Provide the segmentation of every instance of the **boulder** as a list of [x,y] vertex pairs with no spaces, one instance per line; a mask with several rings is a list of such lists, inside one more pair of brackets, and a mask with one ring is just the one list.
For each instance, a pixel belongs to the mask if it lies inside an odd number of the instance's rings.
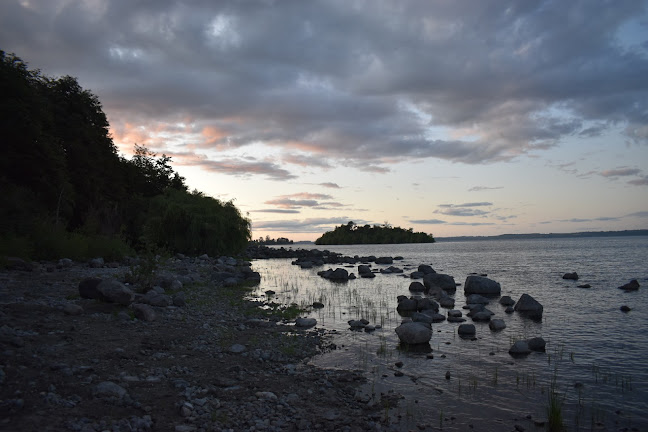
[[455,300],[448,296],[444,296],[446,297],[441,297],[438,302],[441,307],[449,309],[453,308],[455,305]]
[[98,257],[90,260],[89,265],[92,268],[100,268],[104,266],[104,259],[100,257]]
[[392,273],[403,273],[403,270],[400,268],[393,266],[391,266],[386,269],[387,270],[388,270]]
[[634,279],[630,281],[630,282],[619,287],[618,288],[623,290],[627,292],[630,291],[635,291],[639,289],[640,285],[636,279]]
[[507,306],[505,310],[505,313],[510,314],[514,312],[515,311],[513,306]]
[[408,297],[403,296],[399,296],[399,299],[397,307],[397,311],[402,312],[413,312],[418,310],[417,303],[416,299],[406,298]]
[[401,342],[410,345],[429,343],[432,336],[432,331],[429,325],[425,325],[424,323],[416,322],[408,322],[402,324],[398,327],[395,330]]
[[365,328],[367,324],[365,321],[361,320],[349,320],[348,323],[351,329],[361,329]]
[[449,275],[445,274],[435,273],[428,273],[423,276],[424,283],[428,291],[438,289],[452,293],[456,291],[456,283],[453,277]]
[[63,306],[63,310],[64,314],[69,315],[76,316],[80,315],[84,313],[84,308],[79,305],[72,303],[67,303]]
[[295,325],[296,327],[305,328],[316,326],[317,322],[315,318],[300,318],[302,317],[295,319]]
[[629,306],[625,305],[624,305],[620,307],[620,310],[624,312],[628,312],[632,310],[631,309]]
[[186,306],[186,297],[184,292],[179,292],[175,294],[172,296],[173,305],[177,307],[182,307]]
[[362,278],[374,278],[377,276],[372,272],[368,272],[370,273],[366,273],[360,274],[361,279]]
[[490,301],[489,299],[481,295],[477,294],[470,294],[466,299],[466,303],[470,305],[471,304],[480,304],[485,305],[489,303]]
[[117,280],[111,279],[103,280],[98,284],[96,288],[99,294],[99,298],[104,301],[111,303],[116,303],[128,306],[132,303],[135,297],[134,292]]
[[576,272],[572,272],[570,273],[565,273],[562,277],[563,279],[572,280],[578,280],[579,278],[578,274]]
[[359,265],[358,268],[358,273],[362,278],[362,275],[370,273],[372,273],[371,267],[368,265]]
[[483,322],[490,321],[491,317],[491,313],[487,311],[480,311],[482,312],[473,313],[471,317],[473,321],[478,322]]
[[346,269],[342,268],[338,268],[329,274],[328,279],[336,281],[345,281],[349,279],[349,275]]
[[546,344],[545,340],[541,337],[533,337],[535,338],[528,339],[527,342],[528,348],[532,351],[537,351],[544,352]]
[[100,294],[96,287],[103,281],[99,278],[92,277],[84,279],[80,282],[78,286],[79,294],[82,298],[91,299],[96,299],[100,298]]
[[439,308],[439,304],[437,303],[433,300],[429,298],[420,297],[416,296],[417,297],[414,297],[417,302],[417,310],[421,311],[428,310],[433,310],[438,313]]
[[460,324],[457,331],[460,336],[473,336],[476,334],[476,330],[474,325],[472,324]]
[[424,275],[436,273],[434,269],[429,265],[422,264],[418,266],[418,272],[420,272],[424,274]]
[[450,310],[447,312],[447,316],[450,317],[460,317],[462,316],[462,312],[459,310]]
[[156,320],[156,314],[154,310],[149,306],[145,304],[138,303],[133,305],[134,317],[142,321],[150,322]]
[[503,319],[492,319],[489,323],[489,328],[493,331],[500,331],[506,328],[506,325]]
[[422,272],[417,271],[410,273],[410,278],[413,279],[421,279],[426,275]]
[[412,281],[409,286],[409,290],[415,292],[421,292],[425,291],[425,287],[422,283],[417,281]]
[[530,353],[531,353],[531,351],[528,345],[527,341],[518,341],[513,344],[509,350],[509,354],[513,356],[517,356],[526,355]]
[[445,321],[446,317],[445,316],[435,312],[431,310],[420,312],[416,312],[412,314],[412,320],[416,322],[436,323],[440,322]]
[[392,264],[393,262],[393,258],[391,257],[379,257],[375,259],[375,263],[378,264]]
[[474,275],[469,275],[466,279],[464,286],[464,293],[467,295],[472,294],[476,294],[493,296],[500,295],[501,291],[501,287],[499,283],[486,277]]
[[151,290],[142,298],[142,302],[148,304],[152,306],[161,307],[166,307],[172,305],[173,301],[171,297],[167,295],[159,293],[153,290]]
[[522,295],[516,304],[514,310],[521,313],[526,316],[533,319],[539,320],[542,318],[543,310],[543,306],[531,296],[527,294],[522,294]]
[[504,306],[512,306],[516,303],[515,302],[510,296],[502,296],[499,301],[500,304]]

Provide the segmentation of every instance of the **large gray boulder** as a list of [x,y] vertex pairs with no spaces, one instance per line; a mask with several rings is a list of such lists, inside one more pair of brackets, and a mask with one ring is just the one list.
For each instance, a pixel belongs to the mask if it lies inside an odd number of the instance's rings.
[[395,330],[401,342],[410,345],[429,343],[432,336],[432,331],[430,326],[419,322],[408,322],[402,324],[398,327]]
[[541,337],[535,337],[528,340],[527,339],[527,344],[530,350],[533,351],[537,351],[544,352],[545,350],[546,344],[545,340]]
[[349,275],[347,270],[343,268],[336,268],[328,277],[328,279],[335,281],[345,281],[349,279]]
[[457,331],[460,336],[473,336],[476,334],[476,330],[474,325],[472,324],[460,324]]
[[406,298],[408,297],[403,296],[399,296],[398,298],[398,302],[397,311],[402,312],[413,312],[418,310],[417,301],[416,299]]
[[295,324],[296,327],[306,328],[316,326],[317,322],[315,318],[305,318],[301,317],[296,319]]
[[453,277],[449,275],[445,274],[435,273],[427,273],[423,278],[424,284],[428,291],[442,290],[443,291],[451,292],[451,293],[456,291],[456,283]]
[[514,310],[532,319],[538,320],[542,319],[543,310],[543,306],[531,296],[525,293],[520,298],[516,304]]
[[439,300],[438,302],[440,306],[444,308],[451,309],[455,306],[455,300],[452,298],[448,296],[442,296]]
[[422,283],[417,281],[412,281],[409,286],[409,290],[415,292],[421,292],[425,291],[425,287]]
[[513,355],[514,356],[520,356],[529,354],[531,351],[528,345],[527,341],[518,341],[513,344],[509,350],[509,354]]
[[371,266],[362,264],[358,266],[358,273],[362,278],[362,275],[370,273],[372,273]]
[[98,284],[96,288],[99,294],[99,298],[104,301],[111,303],[116,303],[128,306],[133,302],[135,295],[133,291],[117,280],[111,279],[103,280]]
[[393,258],[391,257],[379,257],[375,259],[375,263],[378,264],[392,264],[393,262]]
[[432,274],[436,273],[434,269],[429,265],[423,264],[422,264],[418,266],[418,271],[421,272],[426,275],[428,274]]
[[500,331],[506,328],[506,325],[503,319],[492,319],[489,323],[489,328],[493,331]]
[[471,275],[466,278],[464,286],[464,292],[466,295],[475,294],[485,295],[489,296],[493,296],[500,295],[501,291],[501,287],[499,283],[486,277],[479,276],[475,275]]
[[471,315],[472,320],[476,322],[485,322],[490,321],[491,317],[491,313],[487,311],[480,311],[482,312],[478,312]]

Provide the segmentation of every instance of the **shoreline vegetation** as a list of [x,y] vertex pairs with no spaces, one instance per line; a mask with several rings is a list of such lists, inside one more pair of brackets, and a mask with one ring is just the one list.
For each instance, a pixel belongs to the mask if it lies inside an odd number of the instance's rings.
[[386,223],[382,225],[368,225],[360,226],[349,220],[348,224],[343,224],[337,227],[332,231],[325,232],[322,236],[315,240],[315,245],[341,245],[364,244],[391,244],[414,243],[435,243],[433,235],[422,232],[414,232],[412,228],[406,229],[398,227],[393,227]]
[[0,160],[0,188],[3,192],[3,204],[0,208],[0,256],[12,256],[30,260],[81,259],[99,256],[111,261],[133,254],[189,254],[230,255],[240,253],[251,239],[251,223],[231,201],[222,201],[205,195],[197,190],[189,191],[184,179],[170,165],[171,157],[154,153],[135,143],[134,157],[127,159],[118,153],[109,131],[109,123],[97,96],[81,87],[76,78],[69,76],[53,78],[42,75],[39,70],[30,70],[25,62],[15,55],[0,50],[0,126],[5,133],[3,139],[3,156]]

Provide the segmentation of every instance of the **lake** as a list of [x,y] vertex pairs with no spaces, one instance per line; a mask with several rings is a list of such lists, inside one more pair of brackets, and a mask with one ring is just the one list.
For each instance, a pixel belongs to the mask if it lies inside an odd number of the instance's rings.
[[[277,302],[307,306],[318,300],[326,306],[321,309],[311,309],[304,315],[318,319],[317,327],[330,330],[338,349],[313,358],[311,362],[321,367],[359,369],[366,371],[368,382],[359,398],[372,403],[382,403],[387,414],[406,430],[421,426],[451,430],[511,430],[516,423],[528,430],[542,430],[533,423],[547,418],[548,396],[554,388],[562,405],[562,416],[569,430],[617,430],[625,427],[648,431],[648,237],[617,237],[438,242],[433,244],[323,246],[317,247],[350,256],[403,256],[392,264],[405,270],[407,276],[421,264],[429,264],[439,273],[450,274],[460,285],[453,296],[459,311],[465,303],[463,283],[470,273],[485,274],[502,285],[502,295],[510,295],[516,302],[523,293],[531,295],[544,306],[543,321],[535,322],[516,313],[507,314],[495,298],[487,307],[506,322],[506,330],[492,333],[487,324],[476,322],[476,341],[457,337],[458,324],[445,322],[432,324],[433,334],[428,352],[411,352],[401,349],[395,329],[403,319],[396,311],[397,295],[409,295],[410,279],[398,274],[377,274],[375,279],[358,279],[336,284],[317,275],[317,271],[329,268],[301,269],[285,259],[255,260],[252,265],[263,277],[254,295],[263,297],[266,290],[274,290]],[[507,352],[514,341],[541,336],[547,341],[546,352],[515,359]],[[351,331],[346,321],[361,318],[383,327],[370,333]],[[641,286],[638,291],[625,292],[617,288],[635,278]],[[578,272],[579,281],[561,279],[566,272]],[[626,313],[620,310],[623,304],[633,309]],[[357,275],[357,265],[346,268]],[[371,264],[374,270],[390,266]],[[577,288],[582,284],[589,284],[592,288]]]

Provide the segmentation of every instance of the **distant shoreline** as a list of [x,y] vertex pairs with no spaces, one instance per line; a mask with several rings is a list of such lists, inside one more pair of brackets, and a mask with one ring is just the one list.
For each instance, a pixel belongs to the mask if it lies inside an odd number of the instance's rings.
[[444,237],[434,237],[439,242],[474,241],[501,240],[540,239],[563,238],[578,238],[601,237],[637,236],[648,236],[648,229],[642,230],[607,231],[580,232],[568,233],[551,233],[543,234],[539,233],[519,234],[505,234],[494,236],[466,236]]

